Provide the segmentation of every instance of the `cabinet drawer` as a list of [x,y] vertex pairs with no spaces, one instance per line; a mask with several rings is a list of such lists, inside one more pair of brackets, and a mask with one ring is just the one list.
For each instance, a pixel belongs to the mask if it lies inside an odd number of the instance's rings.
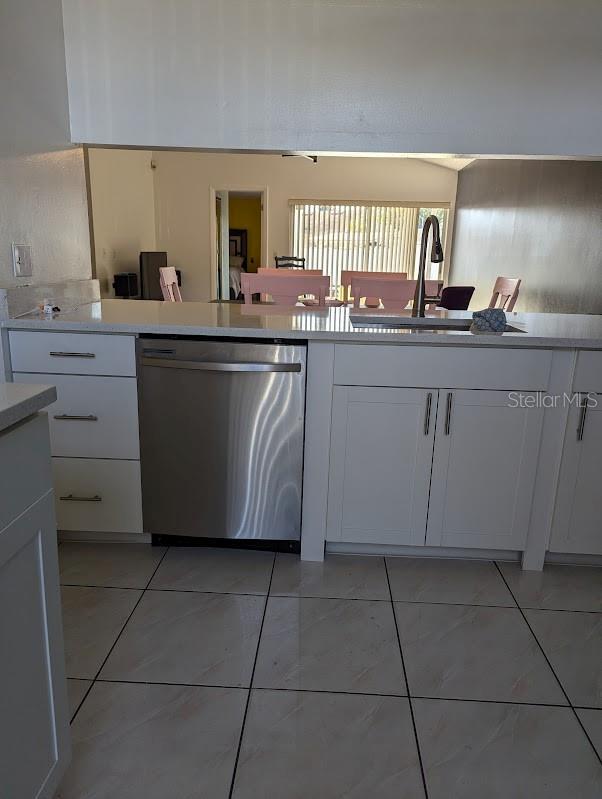
[[0,450],[2,457],[0,473],[0,530],[2,530],[27,508],[52,488],[52,478],[50,466],[50,450],[46,414],[42,413],[29,418],[0,433]]
[[56,499],[57,527],[61,530],[91,532],[142,533],[142,515],[140,465],[138,461],[126,461],[95,459],[65,458],[53,458],[53,469]]
[[420,347],[395,345],[345,344],[335,346],[334,383],[340,385],[356,385],[424,388],[432,387],[519,390],[547,390],[551,363],[551,352],[546,350],[512,349],[503,349],[476,347]]
[[573,382],[573,390],[577,392],[583,392],[602,393],[602,352],[596,351],[581,351],[578,355],[576,369]]
[[[50,379],[57,389],[58,400],[48,408],[50,424],[52,454],[56,456],[128,459],[139,459],[139,449],[137,387],[135,378],[73,375],[53,375]],[[14,382],[37,383],[40,375],[27,373],[14,373]]]
[[88,334],[39,331],[19,331],[9,331],[11,362],[13,372],[26,372],[93,375],[136,376],[135,358],[135,338],[131,336],[102,334]]

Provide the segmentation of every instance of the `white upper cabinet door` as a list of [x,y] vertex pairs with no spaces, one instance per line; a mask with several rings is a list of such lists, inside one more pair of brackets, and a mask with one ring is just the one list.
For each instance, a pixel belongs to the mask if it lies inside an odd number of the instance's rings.
[[[600,482],[602,471],[602,394],[591,395],[587,407],[572,406],[569,413],[560,472],[550,550],[555,552],[593,554],[602,555],[602,492]],[[585,405],[585,397],[581,397],[581,405]]]
[[438,391],[417,389],[351,387],[335,386],[333,394],[327,540],[381,544],[424,545]]
[[544,409],[538,407],[526,407],[537,400],[536,394],[522,393],[520,405],[517,392],[474,390],[441,391],[436,424],[436,435],[426,544],[436,546],[508,549],[523,550],[527,535]]

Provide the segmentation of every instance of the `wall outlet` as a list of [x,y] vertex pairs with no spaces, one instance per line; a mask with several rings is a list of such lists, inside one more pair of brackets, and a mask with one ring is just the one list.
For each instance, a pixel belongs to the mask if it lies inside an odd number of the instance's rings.
[[32,245],[20,244],[12,243],[13,270],[15,277],[27,277],[32,276],[33,269],[32,260]]

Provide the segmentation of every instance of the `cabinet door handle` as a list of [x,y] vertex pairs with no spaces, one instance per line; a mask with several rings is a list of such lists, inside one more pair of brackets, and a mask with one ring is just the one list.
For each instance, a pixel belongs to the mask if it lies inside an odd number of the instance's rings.
[[585,424],[588,406],[588,397],[586,394],[585,399],[580,394],[580,407],[581,409],[578,427],[577,430],[577,441],[581,441],[583,440]]
[[56,420],[67,421],[85,421],[94,422],[98,421],[98,417],[92,414],[88,415],[79,415],[61,414],[57,414],[52,417]]
[[98,494],[91,496],[80,496],[69,494],[70,495],[61,496],[59,501],[72,502],[102,502],[102,497]]
[[446,436],[450,434],[451,421],[452,401],[453,396],[452,392],[448,392],[447,397],[446,405],[445,426],[444,430]]
[[427,393],[425,413],[424,424],[424,435],[428,435],[430,426],[430,420],[432,401],[432,392]]
[[91,359],[96,357],[95,353],[85,352],[78,352],[56,351],[52,351],[48,354],[53,357],[70,358],[82,358]]

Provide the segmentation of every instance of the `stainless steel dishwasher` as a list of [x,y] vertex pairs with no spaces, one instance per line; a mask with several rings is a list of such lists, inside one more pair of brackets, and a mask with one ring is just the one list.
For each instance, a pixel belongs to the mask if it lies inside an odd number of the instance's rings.
[[241,540],[292,541],[300,539],[304,425],[306,349],[303,345],[196,340],[180,338],[140,338],[137,343],[144,531],[157,536],[169,535]]

